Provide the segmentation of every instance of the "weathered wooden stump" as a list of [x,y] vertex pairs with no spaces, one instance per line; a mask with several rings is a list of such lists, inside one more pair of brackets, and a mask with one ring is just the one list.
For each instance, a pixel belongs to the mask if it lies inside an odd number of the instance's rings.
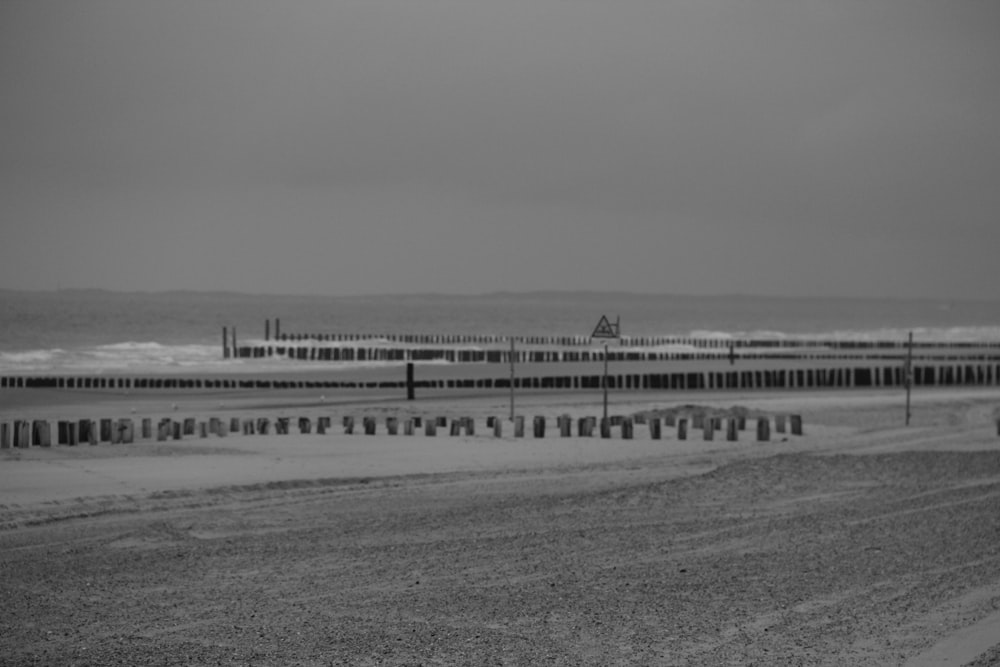
[[298,422],[299,434],[310,434],[312,431],[312,423],[310,418],[306,417],[299,417]]
[[791,434],[799,436],[803,435],[803,428],[802,417],[799,415],[790,415],[790,424]]
[[662,427],[661,422],[659,418],[654,417],[649,419],[650,436],[652,440],[658,440],[662,439]]
[[398,435],[398,418],[394,417],[386,417],[386,427],[388,435]]
[[525,434],[525,418],[519,415],[514,417],[514,438],[523,438]]
[[112,437],[112,420],[109,418],[101,418],[99,423],[100,427],[100,442],[110,442]]
[[409,418],[404,421],[404,435],[409,436],[413,436],[415,432],[415,421],[413,418]]
[[775,429],[776,433],[786,433],[786,415],[775,415]]
[[762,442],[770,441],[770,423],[768,417],[758,417],[757,422],[757,441]]
[[377,426],[377,422],[375,418],[370,416],[364,416],[363,419],[363,426],[365,434],[366,435],[372,436],[376,434]]
[[436,436],[437,424],[437,420],[433,419],[427,419],[424,424],[424,428],[425,436]]
[[712,441],[714,439],[715,423],[714,419],[708,418],[703,420],[703,436],[704,440],[708,441]]
[[344,416],[342,422],[344,429],[344,434],[353,434],[355,424],[355,420],[353,416]]
[[625,418],[622,420],[621,427],[622,439],[628,440],[633,439],[634,425],[632,418]]
[[727,428],[726,435],[727,441],[738,441],[738,423],[737,419],[732,417],[727,420],[726,426]]
[[546,422],[546,417],[538,415],[533,418],[533,434],[535,438],[545,438]]

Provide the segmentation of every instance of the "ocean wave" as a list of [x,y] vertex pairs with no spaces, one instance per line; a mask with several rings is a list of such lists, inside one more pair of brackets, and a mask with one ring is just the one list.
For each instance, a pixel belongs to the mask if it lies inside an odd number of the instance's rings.
[[906,341],[912,332],[915,343],[923,342],[946,343],[989,343],[1000,342],[1000,327],[959,327],[950,327],[883,328],[868,330],[845,329],[822,332],[793,333],[773,330],[732,331],[693,330],[687,336],[694,339],[725,340],[808,341],[836,341],[881,342]]

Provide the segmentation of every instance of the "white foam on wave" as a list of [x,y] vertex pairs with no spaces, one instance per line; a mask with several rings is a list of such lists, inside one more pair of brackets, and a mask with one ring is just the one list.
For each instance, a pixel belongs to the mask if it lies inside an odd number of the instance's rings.
[[[146,372],[156,373],[207,372],[245,373],[285,371],[328,371],[400,366],[406,363],[398,361],[303,361],[281,356],[258,358],[224,358],[220,345],[206,345],[194,344],[170,345],[154,342],[127,341],[123,342],[66,350],[58,348],[4,352],[0,352],[0,374],[68,374],[79,373],[94,374],[119,373],[140,374]],[[444,365],[450,363],[444,359],[415,362],[421,365]],[[247,340],[245,344],[251,345],[267,343]]]
[[723,340],[814,341],[905,342],[912,331],[915,342],[956,343],[991,343],[1000,342],[1000,327],[960,327],[949,327],[882,328],[869,330],[857,330],[849,329],[820,332],[794,333],[771,330],[733,331],[692,330],[688,337],[698,339]]

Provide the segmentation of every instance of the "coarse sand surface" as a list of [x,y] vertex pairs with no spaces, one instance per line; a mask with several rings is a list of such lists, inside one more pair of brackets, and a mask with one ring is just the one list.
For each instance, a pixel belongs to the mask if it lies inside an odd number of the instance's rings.
[[[989,665],[1000,657],[1000,437],[995,423],[1000,394],[995,390],[924,391],[914,395],[912,424],[903,426],[903,397],[899,392],[621,393],[612,398],[612,415],[742,414],[750,424],[732,443],[718,430],[709,442],[695,429],[682,441],[672,426],[656,441],[641,422],[632,440],[579,436],[559,437],[555,416],[600,416],[600,397],[578,393],[519,395],[516,411],[527,418],[527,438],[514,438],[505,396],[442,395],[410,403],[393,398],[284,392],[122,395],[114,392],[5,391],[0,419],[159,418],[291,418],[293,435],[251,435],[0,450],[0,664],[507,665]],[[476,435],[386,435],[384,417],[473,417]],[[755,442],[754,420],[792,414],[803,416],[804,435],[772,432],[769,442]],[[298,433],[299,417],[331,417],[334,426],[324,435]],[[531,421],[536,414],[547,417],[546,438],[532,438]],[[359,423],[365,415],[378,418],[377,435],[364,435]],[[503,438],[485,426],[489,416],[503,419]],[[339,425],[350,414],[359,424],[352,436]]]

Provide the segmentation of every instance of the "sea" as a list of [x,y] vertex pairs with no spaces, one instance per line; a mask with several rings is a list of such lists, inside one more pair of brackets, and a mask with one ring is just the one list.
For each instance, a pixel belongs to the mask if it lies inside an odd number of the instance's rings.
[[732,295],[696,296],[600,292],[548,292],[453,295],[435,294],[364,296],[273,295],[209,292],[122,292],[68,289],[39,292],[0,290],[0,374],[116,374],[203,371],[248,372],[302,367],[303,362],[286,359],[223,359],[222,327],[235,332],[241,345],[264,341],[266,321],[279,319],[282,333],[362,335],[375,337],[409,334],[524,336],[589,336],[602,317],[619,323],[621,335],[635,337],[729,338],[904,341],[912,331],[915,341],[994,343],[1000,341],[1000,302],[920,299],[794,298]]

